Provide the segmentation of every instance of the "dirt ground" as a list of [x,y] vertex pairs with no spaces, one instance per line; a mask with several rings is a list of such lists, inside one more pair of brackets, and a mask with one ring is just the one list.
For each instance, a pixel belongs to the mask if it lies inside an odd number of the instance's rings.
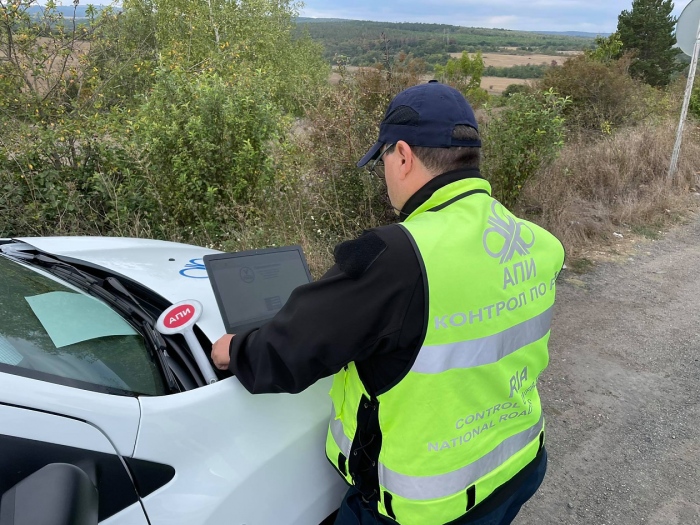
[[700,259],[700,217],[654,241],[622,242],[624,256],[606,257],[602,253],[591,272],[581,275],[565,270],[560,278],[550,345],[551,364],[541,380],[540,390],[547,419],[547,447],[550,460],[547,476],[539,492],[527,503],[513,524],[678,525],[700,524],[700,439],[698,429],[700,414],[700,328],[697,301],[700,296],[700,279],[696,278]]

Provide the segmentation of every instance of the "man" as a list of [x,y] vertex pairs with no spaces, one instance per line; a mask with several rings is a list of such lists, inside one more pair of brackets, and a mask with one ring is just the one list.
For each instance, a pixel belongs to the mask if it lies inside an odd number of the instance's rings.
[[565,257],[560,241],[538,226],[516,218],[490,196],[490,184],[479,175],[480,143],[477,123],[471,107],[458,91],[434,81],[404,90],[390,102],[376,143],[358,163],[385,178],[389,199],[404,222],[377,228],[335,247],[336,264],[317,282],[298,288],[275,318],[260,329],[219,339],[213,347],[212,358],[219,369],[229,368],[250,392],[300,392],[324,376],[334,375],[331,420],[325,450],[330,461],[351,486],[335,523],[399,523],[403,525],[508,524],[541,484],[545,472],[544,423],[536,383],[548,362],[547,345],[557,277]]

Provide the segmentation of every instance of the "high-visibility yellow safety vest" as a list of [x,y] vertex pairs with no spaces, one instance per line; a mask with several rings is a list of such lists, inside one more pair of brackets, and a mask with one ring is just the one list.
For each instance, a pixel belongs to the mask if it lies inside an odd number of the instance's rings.
[[548,364],[547,346],[555,294],[555,280],[563,265],[564,251],[560,242],[546,230],[514,216],[490,195],[490,184],[485,180],[474,178],[454,182],[439,189],[402,224],[412,240],[424,269],[428,310],[426,337],[408,374],[397,384],[374,398],[366,391],[353,362],[335,376],[331,392],[333,408],[326,446],[327,456],[351,485],[354,480],[348,466],[357,427],[358,410],[363,399],[376,403],[381,433],[381,448],[376,466],[379,480],[379,512],[405,525],[443,525],[463,515],[534,460],[544,442],[544,423],[536,380]]

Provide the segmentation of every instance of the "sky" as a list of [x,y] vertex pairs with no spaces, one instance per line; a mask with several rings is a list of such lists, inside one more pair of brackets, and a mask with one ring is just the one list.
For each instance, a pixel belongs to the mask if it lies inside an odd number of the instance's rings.
[[[441,23],[469,27],[498,28],[531,31],[580,31],[598,33],[610,33],[616,30],[618,16],[623,10],[631,10],[632,0],[399,0],[304,0],[305,6],[301,12],[301,16],[323,18],[337,18],[393,22],[412,22]],[[678,17],[689,1],[675,1],[674,16]]]
[[[579,31],[595,33],[611,33],[616,30],[618,16],[622,11],[631,9],[632,0],[379,0],[301,0],[305,4],[300,13],[303,17],[330,18],[392,22],[413,22],[440,23],[468,27],[497,28],[530,31]],[[690,0],[676,0],[673,15],[678,17]],[[112,4],[114,0],[80,0],[80,5],[93,5]],[[58,1],[59,5],[70,5],[70,0]]]

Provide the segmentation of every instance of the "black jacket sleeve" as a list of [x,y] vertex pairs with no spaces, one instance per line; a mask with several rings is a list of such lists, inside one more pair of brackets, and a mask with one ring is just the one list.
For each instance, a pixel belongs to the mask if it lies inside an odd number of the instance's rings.
[[[382,371],[380,382],[387,383],[403,372],[408,362],[417,350],[423,323],[423,281],[417,256],[405,232],[396,224],[367,232],[357,239],[339,245],[335,250],[336,263],[320,280],[297,288],[277,315],[259,329],[237,334],[231,342],[229,368],[251,393],[289,392],[298,394],[321,378],[333,375],[350,362],[379,364],[383,359],[389,368]],[[412,317],[421,317],[420,321],[406,319],[409,311]]]

